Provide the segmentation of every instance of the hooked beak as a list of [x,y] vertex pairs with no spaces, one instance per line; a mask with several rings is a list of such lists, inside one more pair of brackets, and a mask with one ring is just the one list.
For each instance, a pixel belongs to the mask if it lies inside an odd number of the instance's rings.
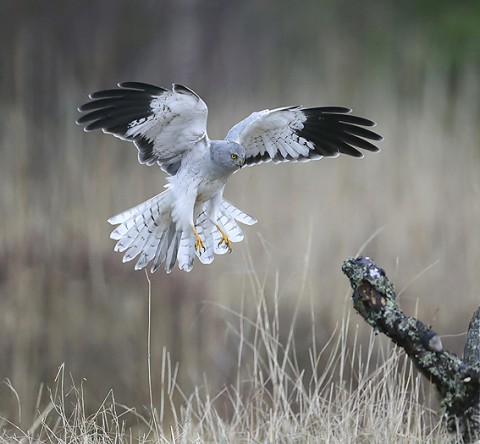
[[244,157],[243,159],[239,159],[238,164],[240,168],[244,166],[245,162],[245,161]]

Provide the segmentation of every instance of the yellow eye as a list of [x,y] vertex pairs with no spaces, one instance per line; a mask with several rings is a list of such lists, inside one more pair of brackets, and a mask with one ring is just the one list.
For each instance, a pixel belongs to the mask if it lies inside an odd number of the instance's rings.
[[236,155],[238,154],[231,154],[231,158],[235,160],[235,158],[236,160],[238,156]]

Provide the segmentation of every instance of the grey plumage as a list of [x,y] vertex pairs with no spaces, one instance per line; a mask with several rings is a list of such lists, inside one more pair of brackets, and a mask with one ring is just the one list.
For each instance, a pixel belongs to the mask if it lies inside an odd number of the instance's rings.
[[349,114],[352,110],[341,107],[304,108],[297,106],[255,112],[231,128],[224,140],[211,141],[207,135],[206,128],[208,112],[206,104],[197,94],[185,86],[174,84],[171,90],[139,82],[123,82],[118,88],[96,92],[90,95],[91,101],[78,108],[85,113],[76,123],[85,124],[86,131],[99,129],[122,139],[133,142],[137,148],[139,162],[149,165],[158,164],[168,175],[167,190],[143,203],[109,219],[110,224],[119,225],[110,236],[117,241],[115,251],[125,252],[123,260],[128,261],[138,258],[134,268],[141,269],[151,263],[153,272],[163,263],[166,271],[170,272],[177,260],[181,269],[191,271],[196,256],[203,263],[212,263],[215,254],[223,254],[231,249],[231,242],[239,242],[245,237],[237,222],[250,225],[256,223],[254,219],[223,199],[223,191],[229,177],[244,165],[253,165],[264,162],[305,161],[344,154],[362,158],[361,149],[374,152],[379,149],[368,140],[379,141],[381,136],[367,128],[375,125],[373,121]]

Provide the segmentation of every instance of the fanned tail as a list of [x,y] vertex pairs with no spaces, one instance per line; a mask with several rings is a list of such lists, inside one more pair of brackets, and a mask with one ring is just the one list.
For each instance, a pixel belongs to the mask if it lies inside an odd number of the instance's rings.
[[177,231],[171,217],[170,205],[168,199],[168,190],[142,203],[111,218],[107,221],[113,225],[120,224],[110,235],[111,239],[119,240],[115,246],[115,251],[126,252],[123,258],[123,262],[130,261],[138,257],[135,267],[138,270],[146,267],[148,263],[152,261],[152,272],[156,270],[161,264],[165,262],[165,270],[169,273],[175,264],[181,232]]
[[[119,226],[111,233],[110,237],[118,241],[115,247],[115,251],[124,252],[123,262],[130,261],[138,257],[135,267],[136,271],[142,269],[152,262],[151,272],[155,271],[163,264],[167,273],[171,272],[178,259],[179,268],[190,272],[196,255],[203,264],[208,264],[212,262],[215,254],[224,254],[229,250],[224,243],[220,244],[221,234],[210,219],[206,216],[207,204],[204,205],[195,223],[198,233],[205,245],[205,250],[198,253],[195,248],[195,237],[193,230],[184,232],[177,230],[171,216],[171,208],[167,190],[143,203],[110,218],[108,222]],[[227,201],[223,201],[219,209],[218,224],[227,235],[231,242],[240,242],[245,237],[237,221],[249,225],[256,223],[255,219],[238,209]]]

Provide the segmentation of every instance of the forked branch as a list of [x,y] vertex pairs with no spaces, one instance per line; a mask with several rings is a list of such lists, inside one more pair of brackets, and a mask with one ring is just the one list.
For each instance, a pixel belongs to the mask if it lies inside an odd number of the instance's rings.
[[356,311],[377,331],[385,334],[397,345],[403,348],[418,370],[434,384],[439,395],[446,419],[449,431],[459,433],[466,444],[480,439],[480,306],[475,312],[469,326],[463,359],[444,349],[438,335],[429,327],[418,320],[403,313],[397,304],[394,289],[383,269],[379,268],[371,259],[364,257],[346,259],[341,268],[349,279],[353,292],[353,304]]

